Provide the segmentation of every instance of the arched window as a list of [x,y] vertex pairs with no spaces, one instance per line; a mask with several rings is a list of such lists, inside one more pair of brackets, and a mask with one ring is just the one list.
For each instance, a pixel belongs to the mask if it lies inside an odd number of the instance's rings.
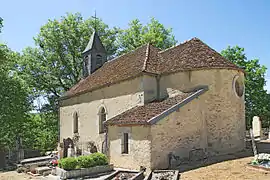
[[102,107],[99,112],[99,133],[104,133],[104,128],[105,130],[104,126],[104,122],[106,121],[106,112],[104,107]]
[[74,112],[73,117],[73,133],[78,133],[78,113],[76,112]]

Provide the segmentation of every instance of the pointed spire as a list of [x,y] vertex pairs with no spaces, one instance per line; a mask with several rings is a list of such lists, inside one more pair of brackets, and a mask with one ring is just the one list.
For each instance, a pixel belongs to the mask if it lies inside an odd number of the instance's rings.
[[95,41],[97,37],[98,39],[98,36],[96,32],[97,31],[94,31],[90,38],[90,39],[84,51],[82,52],[83,54],[92,49],[94,45],[94,41]]

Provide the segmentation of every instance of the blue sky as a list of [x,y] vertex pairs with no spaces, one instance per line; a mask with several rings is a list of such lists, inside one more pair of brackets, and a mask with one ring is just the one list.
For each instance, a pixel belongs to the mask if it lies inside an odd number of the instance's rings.
[[[97,16],[110,26],[127,27],[129,21],[136,18],[140,19],[144,23],[148,22],[150,17],[154,17],[166,26],[172,28],[178,42],[182,42],[193,37],[198,37],[213,48],[219,52],[229,45],[233,46],[238,45],[245,48],[248,59],[256,58],[260,59],[260,63],[265,65],[270,69],[270,5],[270,1],[266,0],[260,0],[256,1],[252,0],[225,0],[227,1],[218,0],[131,0],[56,0],[36,1],[38,0],[26,0],[22,1],[16,0],[1,0],[0,15],[4,20],[4,27],[3,32],[0,36],[0,41],[7,43],[9,47],[16,51],[20,51],[27,46],[33,46],[33,37],[37,35],[40,27],[46,23],[48,19],[60,18],[67,12],[79,12],[86,18],[93,15],[95,9],[97,12]],[[267,88],[270,92],[270,70],[266,74],[268,81]]]

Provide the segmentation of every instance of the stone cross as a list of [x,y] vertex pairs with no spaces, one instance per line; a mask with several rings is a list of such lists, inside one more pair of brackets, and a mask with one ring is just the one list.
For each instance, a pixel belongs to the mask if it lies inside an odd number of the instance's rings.
[[262,136],[262,130],[260,118],[258,116],[254,116],[253,118],[252,125],[253,134],[254,138],[259,138],[257,137],[261,138]]

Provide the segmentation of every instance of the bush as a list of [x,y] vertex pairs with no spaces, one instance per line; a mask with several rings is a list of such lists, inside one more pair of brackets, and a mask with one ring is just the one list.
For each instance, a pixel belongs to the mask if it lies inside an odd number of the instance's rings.
[[108,160],[106,156],[104,154],[100,153],[94,153],[90,155],[92,158],[94,162],[95,166],[103,165],[107,165],[108,164]]
[[72,157],[69,157],[61,159],[59,163],[59,167],[64,168],[62,169],[69,170],[76,169],[76,167],[78,164],[77,158]]
[[108,164],[108,160],[106,156],[104,154],[100,153],[94,153],[87,156],[81,156],[77,158],[74,157],[64,158],[59,161],[59,167],[60,167],[66,170],[69,170],[83,168],[88,168],[97,166],[106,165]]

